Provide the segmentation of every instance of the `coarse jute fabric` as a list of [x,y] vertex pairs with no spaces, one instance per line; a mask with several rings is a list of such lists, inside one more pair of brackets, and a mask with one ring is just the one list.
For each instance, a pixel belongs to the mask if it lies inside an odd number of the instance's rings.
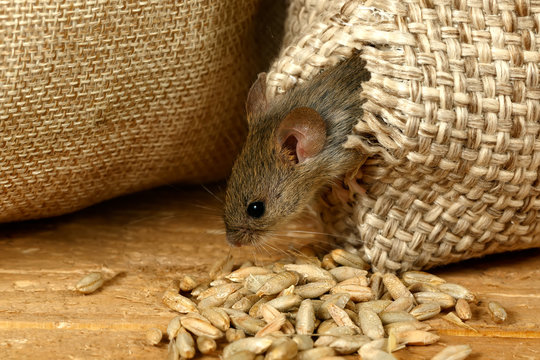
[[[272,30],[273,23],[279,24],[277,5],[284,5],[284,1],[248,0],[119,1],[63,0],[8,0],[0,2],[0,222],[36,218],[66,213],[112,197],[172,182],[197,183],[218,180],[226,176],[246,133],[244,109],[245,96],[258,71],[262,70],[278,40],[280,27]],[[266,26],[262,28],[260,16],[270,16]]]
[[320,203],[323,221],[328,232],[346,237],[347,246],[356,248],[380,271],[396,271],[425,268],[497,252],[540,246],[540,207],[538,171],[540,160],[540,1],[531,0],[381,0],[371,1],[293,0],[289,10],[284,48],[269,70],[267,96],[280,96],[297,83],[307,80],[321,70],[351,56],[362,56],[371,75],[358,98],[365,100],[364,113],[345,145],[363,152],[368,158],[358,171],[345,176],[342,184],[322,196]]

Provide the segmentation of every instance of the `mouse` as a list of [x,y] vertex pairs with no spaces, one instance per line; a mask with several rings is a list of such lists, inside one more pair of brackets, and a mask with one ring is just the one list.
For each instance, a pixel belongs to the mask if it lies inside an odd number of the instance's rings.
[[227,242],[232,246],[257,245],[269,238],[272,233],[288,222],[292,221],[305,211],[322,189],[343,178],[346,173],[357,167],[362,155],[357,149],[348,149],[343,146],[362,114],[361,85],[371,77],[361,56],[355,55],[319,73],[309,80],[296,86],[284,94],[270,101],[266,95],[266,73],[260,73],[250,89],[246,101],[248,132],[244,145],[236,159],[226,186],[223,215]]

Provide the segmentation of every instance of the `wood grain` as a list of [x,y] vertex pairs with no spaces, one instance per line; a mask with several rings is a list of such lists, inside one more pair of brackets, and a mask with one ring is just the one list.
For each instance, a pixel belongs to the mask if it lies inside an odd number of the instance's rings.
[[[166,359],[166,345],[155,347],[144,344],[144,330],[155,326],[165,329],[168,322],[175,314],[162,305],[160,299],[164,289],[171,280],[185,273],[204,275],[216,260],[226,255],[230,250],[225,242],[219,201],[200,188],[177,189],[169,187],[145,192],[107,202],[74,214],[53,219],[4,225],[0,242],[0,359]],[[539,359],[540,353],[540,251],[536,249],[463,262],[433,270],[437,275],[470,288],[478,294],[481,303],[473,308],[473,320],[467,322],[479,332],[460,328],[439,318],[429,321],[441,336],[441,344],[425,347],[412,347],[395,353],[399,359],[428,359],[446,344],[470,344],[474,351],[469,359]],[[74,286],[84,274],[104,268],[118,273],[96,293],[84,296],[73,291]],[[489,299],[498,301],[509,311],[508,323],[495,325],[487,315],[485,304]],[[232,249],[236,258],[263,261],[269,256],[247,248]]]

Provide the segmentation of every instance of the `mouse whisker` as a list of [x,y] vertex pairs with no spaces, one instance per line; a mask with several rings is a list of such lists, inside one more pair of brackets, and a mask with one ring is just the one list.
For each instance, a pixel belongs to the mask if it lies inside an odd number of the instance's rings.
[[217,208],[210,207],[198,204],[194,204],[195,207],[206,210],[211,211],[216,213],[216,215],[220,215],[221,217],[221,209]]
[[222,204],[224,204],[224,201],[221,199],[214,193],[208,188],[205,185],[201,184],[201,187],[204,189],[217,200]]
[[342,238],[344,239],[348,237],[346,236],[341,235],[337,234],[324,232],[311,231],[299,230],[288,230],[288,232],[295,233],[307,234],[320,235],[330,236],[338,238]]

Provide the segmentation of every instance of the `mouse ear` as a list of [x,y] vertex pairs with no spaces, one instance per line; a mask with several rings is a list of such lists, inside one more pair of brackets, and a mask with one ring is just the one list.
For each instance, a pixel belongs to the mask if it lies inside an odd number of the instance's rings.
[[323,149],[326,139],[326,125],[323,119],[318,112],[311,108],[307,107],[301,107],[293,110],[284,118],[278,128],[276,140],[278,149],[285,155],[287,160],[294,164],[299,164],[316,155]]
[[259,73],[257,79],[250,89],[247,98],[246,104],[246,108],[248,123],[250,123],[252,118],[257,115],[265,112],[267,108],[266,89],[266,73]]

